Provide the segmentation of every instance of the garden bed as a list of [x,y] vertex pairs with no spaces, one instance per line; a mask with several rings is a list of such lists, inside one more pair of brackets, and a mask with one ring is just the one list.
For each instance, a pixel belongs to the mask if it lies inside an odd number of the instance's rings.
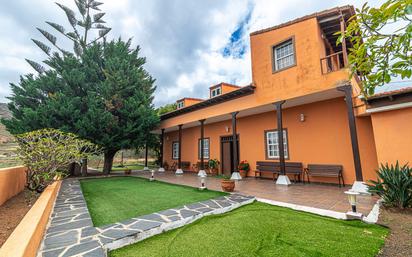
[[39,195],[30,191],[26,189],[24,191],[13,197],[6,202],[0,206],[0,247],[1,247],[26,214],[37,199]]
[[385,245],[378,256],[381,257],[397,257],[412,256],[412,209],[410,208],[401,210],[396,208],[389,208],[381,207],[381,213],[379,217],[378,223],[390,227],[390,232],[389,236],[385,239]]
[[117,222],[131,218],[164,210],[221,196],[226,195],[226,193],[207,190],[201,191],[196,188],[186,186],[176,185],[158,181],[151,182],[146,179],[134,177],[114,177],[110,178],[84,179],[81,180],[82,191],[86,201],[94,226],[100,226]]
[[110,257],[143,256],[147,257],[154,256],[186,256],[190,257],[225,256],[332,256],[371,257],[376,255],[383,244],[389,229],[376,225],[365,224],[359,221],[345,221],[332,219],[257,202],[221,215],[209,216],[189,225],[148,239],[143,241],[111,252]]

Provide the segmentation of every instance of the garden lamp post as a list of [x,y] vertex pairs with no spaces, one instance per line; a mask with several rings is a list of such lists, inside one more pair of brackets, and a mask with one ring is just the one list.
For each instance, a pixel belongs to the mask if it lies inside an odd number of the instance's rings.
[[207,175],[200,175],[199,177],[200,181],[200,185],[199,190],[205,190],[206,188],[206,181]]
[[360,219],[362,218],[362,214],[357,212],[357,207],[356,209],[357,201],[357,196],[361,193],[354,191],[345,191],[344,193],[348,196],[348,200],[351,206],[351,211],[346,213],[348,217]]
[[152,181],[154,181],[155,180],[154,175],[155,172],[152,168],[151,172],[151,176],[149,180]]

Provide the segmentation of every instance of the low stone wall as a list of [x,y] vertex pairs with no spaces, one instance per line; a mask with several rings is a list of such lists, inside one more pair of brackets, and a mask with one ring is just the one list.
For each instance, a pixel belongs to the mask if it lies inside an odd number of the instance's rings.
[[21,192],[24,188],[26,183],[26,167],[22,166],[18,166],[16,167],[4,168],[0,169],[0,206],[9,199],[14,196]]
[[0,249],[0,257],[35,257],[38,249],[43,237],[44,232],[48,223],[49,217],[51,212],[62,181],[57,181],[47,187],[23,219]]

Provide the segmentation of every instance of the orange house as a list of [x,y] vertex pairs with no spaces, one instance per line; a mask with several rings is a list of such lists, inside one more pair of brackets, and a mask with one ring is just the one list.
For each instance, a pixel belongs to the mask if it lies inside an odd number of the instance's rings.
[[[373,97],[365,101],[360,96],[359,79],[356,75],[350,79],[346,49],[349,41],[337,46],[335,32],[343,31],[348,20],[354,13],[353,6],[343,6],[309,15],[272,27],[251,33],[250,38],[253,82],[249,85],[241,87],[224,83],[217,84],[209,88],[210,98],[205,100],[186,98],[178,101],[178,109],[161,116],[161,124],[155,132],[161,135],[161,154],[163,162],[176,168],[176,172],[205,170],[205,163],[210,159],[218,159],[220,163],[220,173],[229,175],[237,171],[239,160],[247,160],[251,166],[248,176],[253,176],[260,163],[266,162],[273,163],[286,184],[297,174],[288,174],[288,166],[299,163],[302,171],[310,164],[333,165],[340,165],[344,183],[351,184],[355,181],[365,181],[376,178],[375,171],[380,163],[399,161],[403,162],[412,161],[410,148],[412,140],[409,133],[412,123],[412,108],[404,98],[400,104],[389,99],[390,94]],[[313,181],[331,183],[340,183],[336,177],[317,176],[309,178]],[[412,101],[411,91],[400,91],[398,95],[403,94]],[[263,172],[261,176],[272,177],[271,172]],[[400,122],[405,122],[410,125],[399,127]]]

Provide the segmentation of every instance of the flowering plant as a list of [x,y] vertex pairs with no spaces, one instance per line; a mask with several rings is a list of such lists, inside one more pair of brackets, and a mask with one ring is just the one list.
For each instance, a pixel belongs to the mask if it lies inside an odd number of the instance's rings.
[[244,160],[240,162],[238,166],[238,169],[241,170],[248,171],[250,170],[250,166],[247,160]]

